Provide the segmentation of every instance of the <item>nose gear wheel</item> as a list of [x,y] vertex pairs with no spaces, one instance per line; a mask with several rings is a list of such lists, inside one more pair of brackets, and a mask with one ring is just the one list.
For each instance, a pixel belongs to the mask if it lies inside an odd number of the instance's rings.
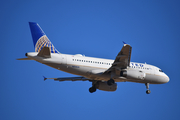
[[147,91],[146,89],[146,94],[150,94],[151,92],[149,89],[149,83],[145,83],[146,87]]

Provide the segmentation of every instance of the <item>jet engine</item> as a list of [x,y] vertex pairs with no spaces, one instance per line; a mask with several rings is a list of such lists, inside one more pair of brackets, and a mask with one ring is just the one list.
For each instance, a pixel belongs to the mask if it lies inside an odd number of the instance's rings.
[[96,83],[96,88],[100,90],[107,91],[116,91],[117,87],[117,84],[115,83],[110,86],[106,83],[108,82],[100,82]]
[[132,79],[139,79],[144,80],[146,76],[146,74],[145,73],[141,71],[129,70],[127,71],[121,71],[121,76]]

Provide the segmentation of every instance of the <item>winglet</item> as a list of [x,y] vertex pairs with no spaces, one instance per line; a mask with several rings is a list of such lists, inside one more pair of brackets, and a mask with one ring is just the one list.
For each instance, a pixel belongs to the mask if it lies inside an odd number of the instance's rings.
[[44,82],[47,78],[44,76],[43,75],[44,80]]
[[128,44],[126,43],[123,41],[124,44]]

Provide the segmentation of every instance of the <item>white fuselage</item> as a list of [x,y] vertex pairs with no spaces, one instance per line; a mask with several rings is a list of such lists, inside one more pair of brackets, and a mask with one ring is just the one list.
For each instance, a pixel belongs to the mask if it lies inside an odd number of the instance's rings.
[[[81,76],[94,80],[99,80],[108,81],[111,77],[111,75],[109,74],[102,74],[111,67],[114,61],[115,60],[96,58],[90,57],[86,57],[82,55],[79,54],[75,55],[59,54],[55,53],[51,53],[51,58],[45,58],[37,56],[38,53],[36,52],[30,52],[32,53],[27,53],[27,57],[44,64],[62,71]],[[127,71],[136,73],[136,72],[140,73],[139,76],[136,77],[139,79],[134,79],[130,77],[125,77],[120,75],[120,72],[117,72],[113,77],[113,78],[115,81],[116,82],[128,81],[133,82],[143,83],[158,84],[166,83],[169,81],[169,77],[157,67],[151,65],[140,63],[131,62],[129,67],[127,67]]]

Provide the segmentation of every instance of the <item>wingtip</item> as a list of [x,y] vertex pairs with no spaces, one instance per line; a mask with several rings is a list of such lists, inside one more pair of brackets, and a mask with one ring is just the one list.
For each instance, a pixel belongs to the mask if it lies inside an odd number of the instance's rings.
[[47,78],[44,76],[43,75],[44,80],[44,82]]
[[130,45],[123,41],[124,46],[129,45],[130,47]]
[[127,44],[127,43],[123,41],[123,44]]

